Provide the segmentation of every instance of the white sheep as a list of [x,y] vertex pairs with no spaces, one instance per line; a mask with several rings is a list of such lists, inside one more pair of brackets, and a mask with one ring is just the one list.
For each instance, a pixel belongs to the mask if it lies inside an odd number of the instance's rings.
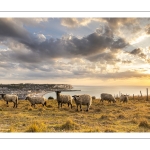
[[85,111],[89,111],[89,109],[92,103],[92,97],[89,95],[86,94],[82,95],[75,95],[71,97],[73,97],[77,107],[77,111],[78,111],[78,107],[80,104],[80,111],[82,111],[82,105],[87,105],[87,110]]
[[46,107],[46,99],[43,97],[38,96],[40,97],[34,97],[36,96],[32,97],[34,96],[28,96],[24,99],[27,100],[31,103],[31,107],[32,106],[34,105],[34,109],[35,108],[35,104],[42,104],[44,106],[45,105]]
[[121,94],[120,98],[120,102],[126,103],[125,102],[127,103],[129,99],[129,95],[125,94],[127,95]]
[[16,95],[2,94],[1,95],[3,100],[7,102],[6,103],[8,106],[8,102],[13,102],[14,104],[13,108],[17,107],[15,108],[17,108],[18,104],[18,96]]
[[71,106],[71,110],[72,108],[72,99],[70,95],[65,95],[59,94],[62,92],[60,91],[56,91],[56,95],[58,104],[58,108],[60,108],[60,104],[62,108],[62,104],[68,104],[68,108],[70,104]]

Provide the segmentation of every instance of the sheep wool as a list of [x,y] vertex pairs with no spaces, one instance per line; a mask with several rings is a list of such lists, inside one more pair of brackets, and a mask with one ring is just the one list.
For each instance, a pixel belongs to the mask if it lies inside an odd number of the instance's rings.
[[18,104],[18,96],[16,95],[2,94],[2,99],[7,102],[6,103],[8,106],[8,102],[13,102],[14,104],[13,108],[17,107],[15,108],[17,108]]

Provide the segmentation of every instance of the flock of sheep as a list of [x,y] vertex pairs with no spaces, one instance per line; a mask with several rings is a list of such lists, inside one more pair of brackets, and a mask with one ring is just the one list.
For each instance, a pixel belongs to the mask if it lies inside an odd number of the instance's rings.
[[[75,102],[77,107],[77,112],[78,110],[79,105],[80,107],[80,111],[82,111],[82,105],[86,105],[87,107],[86,111],[89,111],[89,109],[92,103],[92,98],[91,96],[87,94],[79,95],[75,95],[73,96],[71,97],[70,95],[64,95],[60,94],[61,92],[62,91],[57,91],[56,93],[56,97],[58,104],[58,108],[62,107],[62,104],[68,104],[68,108],[70,106],[72,109],[72,97],[73,97],[73,98]],[[35,107],[36,104],[43,104],[41,105],[46,106],[46,101],[47,101],[43,96],[41,97],[27,96],[25,100],[27,100],[32,104],[30,105]],[[8,105],[8,102],[13,102],[14,104],[13,108],[17,108],[18,104],[18,97],[17,95],[1,94],[3,100],[5,100],[7,105]],[[111,94],[103,93],[101,94],[101,98],[100,102],[103,102],[104,100],[109,102],[109,103],[113,102],[114,104],[116,101],[116,100]],[[128,95],[123,95],[123,93],[120,97],[120,102],[126,102],[127,104],[128,100]]]

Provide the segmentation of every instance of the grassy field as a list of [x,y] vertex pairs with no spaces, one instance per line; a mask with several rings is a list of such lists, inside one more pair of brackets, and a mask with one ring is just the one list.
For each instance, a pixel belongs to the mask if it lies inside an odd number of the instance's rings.
[[116,103],[107,103],[109,102],[100,103],[100,99],[94,99],[88,113],[85,111],[87,106],[83,106],[83,111],[77,112],[75,104],[73,100],[73,107],[72,109],[66,105],[63,105],[63,108],[59,109],[57,107],[57,100],[47,100],[47,107],[40,105],[36,105],[36,108],[32,108],[29,102],[25,100],[19,100],[18,108],[13,108],[13,103],[9,103],[9,107],[7,107],[6,102],[0,99],[0,132],[76,132],[80,133],[89,132],[150,132],[150,101],[146,101],[146,97],[135,97],[134,100],[130,97],[128,103],[120,103],[118,99]]

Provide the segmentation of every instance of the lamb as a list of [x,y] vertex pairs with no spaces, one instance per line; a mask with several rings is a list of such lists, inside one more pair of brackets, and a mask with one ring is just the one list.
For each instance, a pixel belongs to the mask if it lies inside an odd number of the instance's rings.
[[31,103],[31,108],[33,105],[35,109],[35,104],[43,104],[41,105],[46,106],[46,99],[43,97],[37,96],[39,97],[28,96],[24,99],[27,100]]
[[2,94],[1,95],[3,100],[6,101],[7,106],[8,106],[8,102],[13,102],[14,104],[13,108],[17,107],[15,108],[17,108],[18,104],[18,96],[16,95]]
[[77,111],[78,111],[78,107],[80,104],[80,111],[82,111],[82,105],[87,105],[87,107],[86,111],[89,111],[89,109],[92,103],[92,97],[89,95],[86,94],[82,95],[75,95],[71,97],[73,97],[77,107]]
[[58,104],[58,108],[60,108],[60,104],[62,109],[62,104],[66,104],[67,102],[68,106],[68,108],[70,104],[72,110],[72,99],[70,95],[63,95],[59,94],[62,92],[60,91],[56,91],[56,95]]

